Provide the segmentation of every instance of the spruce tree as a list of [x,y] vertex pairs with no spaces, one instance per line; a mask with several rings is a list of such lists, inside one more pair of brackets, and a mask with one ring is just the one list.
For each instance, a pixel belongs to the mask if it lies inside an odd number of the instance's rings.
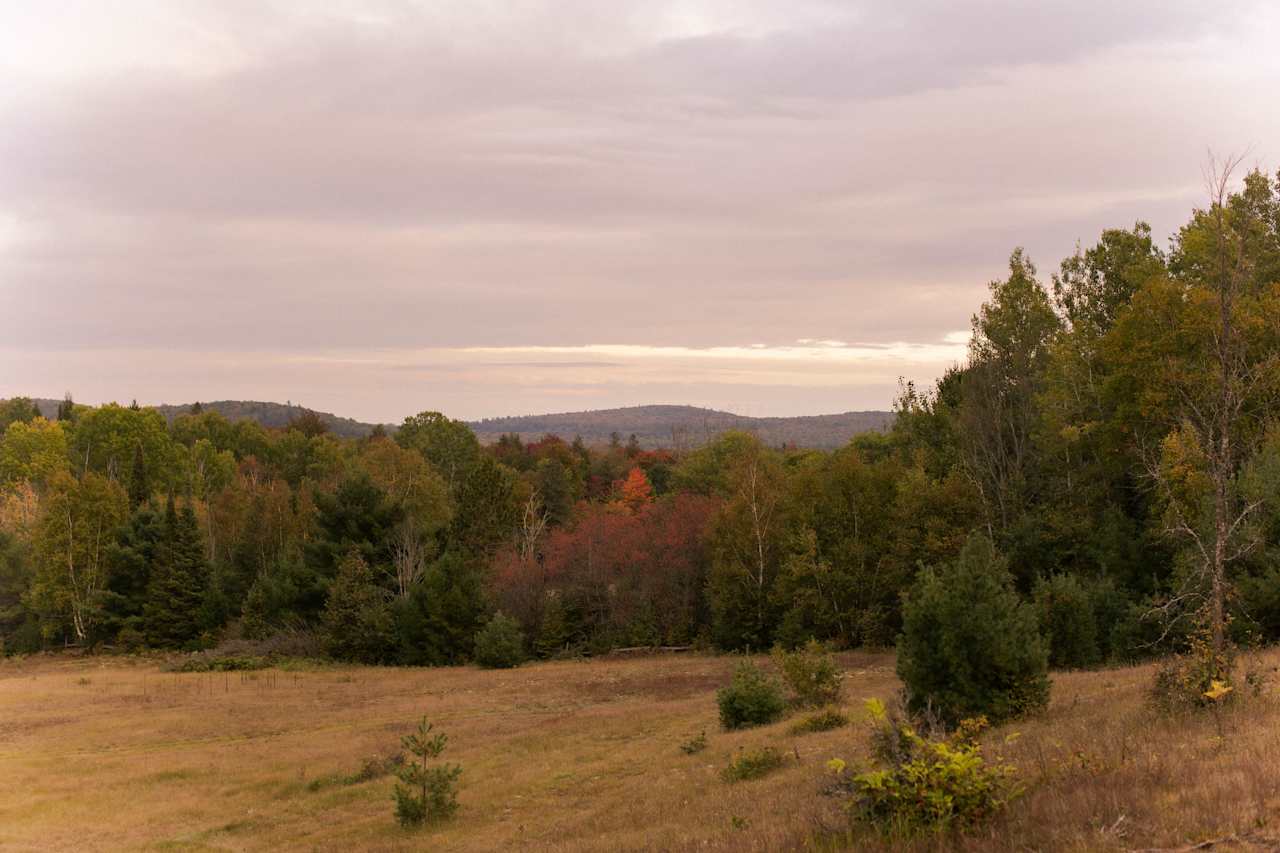
[[166,510],[164,535],[156,548],[144,613],[145,631],[149,645],[160,647],[182,647],[191,644],[201,633],[201,612],[208,575],[202,539],[194,512],[188,503],[178,512],[171,497]]

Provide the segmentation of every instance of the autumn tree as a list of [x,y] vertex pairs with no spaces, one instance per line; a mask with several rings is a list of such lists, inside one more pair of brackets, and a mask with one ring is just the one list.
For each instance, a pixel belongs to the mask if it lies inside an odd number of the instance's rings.
[[128,497],[117,483],[91,472],[78,480],[63,471],[54,476],[44,501],[42,515],[36,535],[37,569],[31,592],[32,601],[44,619],[46,633],[52,633],[62,625],[69,625],[73,639],[82,646],[93,642],[100,613],[100,595],[108,581],[107,551],[116,529],[128,516]]

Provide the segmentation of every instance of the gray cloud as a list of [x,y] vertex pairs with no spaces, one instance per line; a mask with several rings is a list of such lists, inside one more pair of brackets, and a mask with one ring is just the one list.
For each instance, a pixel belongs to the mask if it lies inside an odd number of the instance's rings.
[[[137,3],[135,29],[93,33],[93,5],[26,36],[14,25],[0,87],[0,312],[11,319],[7,342],[30,353],[21,365],[0,366],[0,384],[43,394],[108,381],[98,351],[123,352],[110,381],[136,384],[104,394],[155,396],[144,369],[128,379],[128,352],[187,352],[192,397],[205,397],[197,353],[319,353],[338,349],[615,344],[694,347],[789,343],[801,337],[932,343],[963,327],[1012,246],[1025,244],[1046,274],[1077,241],[1142,217],[1167,234],[1196,202],[1205,147],[1240,148],[1280,132],[1280,117],[1266,107],[1280,75],[1272,44],[1279,16],[1262,4],[1051,2],[770,3],[351,3]],[[371,418],[402,415],[418,393],[442,394],[468,416],[503,413],[508,392],[449,385],[329,391],[318,373],[308,387],[359,401]],[[759,388],[761,407],[852,408],[886,404],[889,384],[863,376],[838,394]],[[228,397],[238,376],[261,396],[299,396],[300,367],[218,375]],[[520,410],[553,409],[594,390],[548,379],[540,389],[519,389]],[[709,370],[697,382],[611,388],[609,401],[657,391],[721,399]]]

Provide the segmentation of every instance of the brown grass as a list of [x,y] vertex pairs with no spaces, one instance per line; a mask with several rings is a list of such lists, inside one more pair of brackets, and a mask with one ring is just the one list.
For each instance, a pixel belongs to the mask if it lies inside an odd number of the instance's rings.
[[[154,664],[109,658],[45,658],[0,664],[0,849],[7,850],[400,850],[786,850],[834,840],[822,829],[841,827],[838,804],[820,795],[827,758],[865,756],[866,734],[861,726],[796,737],[787,731],[793,720],[739,733],[719,732],[713,691],[732,673],[730,658],[677,656],[536,664],[515,670],[346,668],[201,674],[162,673]],[[860,849],[1111,850],[1178,845],[1237,833],[1280,834],[1266,819],[1280,810],[1280,707],[1268,697],[1241,704],[1222,715],[1170,720],[1157,717],[1143,705],[1150,668],[1056,675],[1053,704],[1045,716],[991,733],[993,748],[1015,730],[1020,736],[1002,749],[1029,788],[1004,817],[976,836],[896,843],[862,833],[849,840]],[[463,764],[459,817],[445,825],[407,834],[394,824],[388,776],[348,785],[330,781],[358,773],[368,758],[388,755],[423,712],[451,738],[445,758]],[[855,653],[842,656],[850,705],[897,690],[890,655]],[[719,773],[738,750],[776,746],[789,758],[782,769],[762,779],[727,785]],[[692,757],[678,747],[705,728],[710,746]]]

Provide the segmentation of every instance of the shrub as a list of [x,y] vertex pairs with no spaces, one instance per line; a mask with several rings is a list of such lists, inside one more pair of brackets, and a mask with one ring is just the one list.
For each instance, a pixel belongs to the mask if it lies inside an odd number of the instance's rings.
[[395,773],[399,780],[394,789],[397,822],[403,827],[412,827],[445,819],[457,810],[457,781],[462,771],[461,766],[444,763],[432,765],[429,761],[440,756],[447,742],[447,736],[442,733],[430,735],[433,728],[424,715],[416,732],[402,738],[402,746],[410,758],[396,767]]
[[779,684],[751,662],[743,661],[736,669],[730,684],[716,692],[721,724],[725,729],[732,730],[771,723],[779,719],[785,711],[787,704]]
[[782,767],[784,760],[783,756],[775,747],[765,747],[758,750],[740,752],[721,772],[721,776],[724,781],[730,783],[760,778]]
[[1084,668],[1096,665],[1100,658],[1097,624],[1093,608],[1093,597],[1076,576],[1057,573],[1047,578],[1040,578],[1034,587],[1033,598],[1041,630],[1048,646],[1050,666],[1060,668]]
[[517,666],[525,660],[524,637],[518,623],[513,619],[498,613],[475,634],[474,653],[475,662],[484,668],[509,668]]
[[999,761],[988,765],[976,738],[987,724],[985,718],[968,719],[948,738],[931,738],[920,735],[915,727],[890,714],[880,702],[871,699],[867,704],[875,733],[873,739],[884,768],[848,775],[844,761],[835,758],[827,764],[836,776],[835,789],[850,796],[847,808],[852,820],[871,824],[887,834],[908,834],[976,825],[1004,807],[1017,792],[1013,782],[1014,768]]
[[252,671],[266,669],[271,665],[265,658],[250,656],[215,656],[203,654],[188,658],[171,670],[178,672],[221,672]]
[[682,752],[688,755],[696,754],[706,749],[708,744],[707,739],[706,732],[704,731],[697,736],[681,744],[680,748]]
[[846,726],[849,722],[848,716],[836,709],[832,708],[807,717],[790,728],[793,734],[800,735],[827,731]]
[[1191,633],[1186,651],[1170,657],[1157,668],[1150,694],[1151,703],[1161,712],[1172,713],[1211,707],[1215,708],[1236,698],[1233,686],[1233,673],[1235,669],[1236,649],[1228,643],[1221,654],[1214,654],[1208,629],[1201,625]]
[[995,723],[1038,710],[1047,705],[1050,684],[1047,672],[1048,652],[1039,630],[1034,608],[1019,599],[1006,566],[985,537],[973,536],[953,564],[923,572],[904,603],[897,671],[908,691],[911,710],[931,708],[951,725],[969,717],[986,716]]
[[803,648],[792,651],[775,648],[772,658],[782,674],[784,681],[793,694],[792,703],[800,707],[817,707],[838,702],[841,695],[840,670],[834,659],[818,641],[812,639]]

